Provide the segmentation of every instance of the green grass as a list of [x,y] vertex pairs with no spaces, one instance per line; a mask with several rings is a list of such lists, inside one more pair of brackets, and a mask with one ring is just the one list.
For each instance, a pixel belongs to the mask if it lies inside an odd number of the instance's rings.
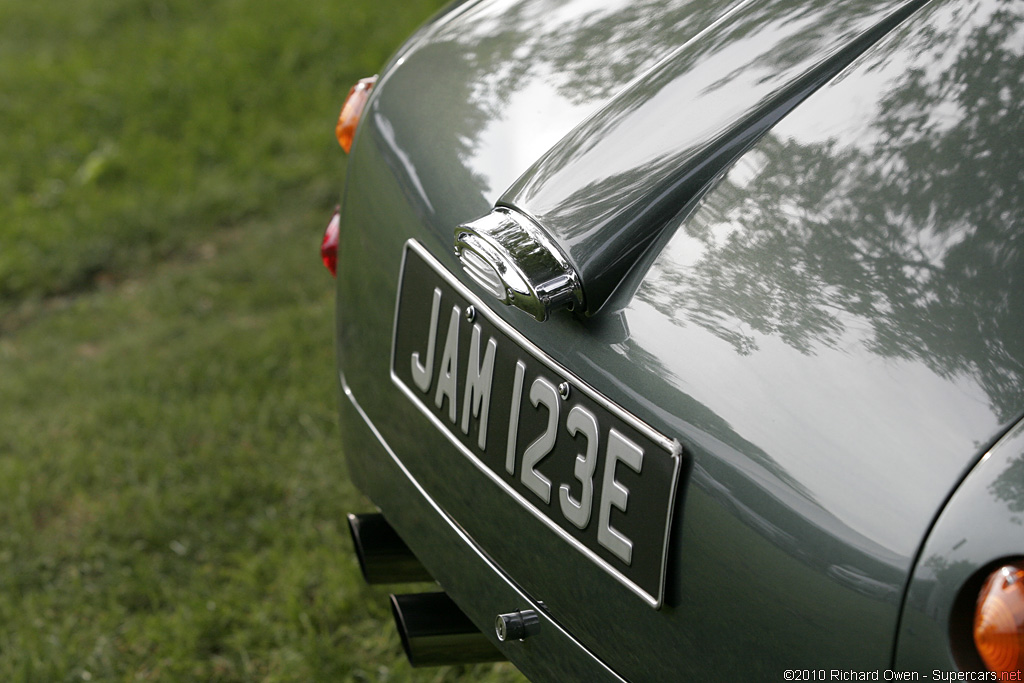
[[440,4],[440,0],[321,0],[284,4],[276,0],[78,0],[61,3],[0,0],[0,128],[5,132],[0,165],[0,304],[82,289],[133,264],[153,262],[179,252],[211,230],[284,210],[289,199],[322,206],[335,200],[341,163],[332,125],[349,86],[358,78],[375,72],[409,31]]
[[405,663],[386,605],[386,591],[363,585],[343,521],[345,512],[370,509],[348,481],[336,427],[337,394],[333,352],[333,284],[316,257],[320,234],[339,193],[344,163],[333,137],[334,118],[351,81],[378,69],[389,53],[439,2],[393,0],[281,3],[262,0],[81,0],[59,4],[0,0],[0,122],[7,133],[0,159],[0,681],[383,681],[518,680],[510,667],[456,667],[416,672]]

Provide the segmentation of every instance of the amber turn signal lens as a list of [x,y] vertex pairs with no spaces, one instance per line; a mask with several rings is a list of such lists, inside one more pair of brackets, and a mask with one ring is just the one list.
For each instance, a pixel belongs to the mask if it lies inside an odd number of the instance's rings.
[[359,80],[352,88],[351,88],[340,113],[335,132],[339,143],[346,153],[350,151],[353,139],[363,110],[368,100],[370,92],[377,79],[377,75]]
[[340,224],[340,210],[336,209],[325,231],[320,248],[321,257],[325,266],[330,272],[332,276],[336,276],[337,270],[337,253],[339,240]]
[[1002,566],[990,575],[979,595],[974,624],[974,640],[982,660],[991,671],[998,673],[1015,673],[1024,669],[1024,561]]

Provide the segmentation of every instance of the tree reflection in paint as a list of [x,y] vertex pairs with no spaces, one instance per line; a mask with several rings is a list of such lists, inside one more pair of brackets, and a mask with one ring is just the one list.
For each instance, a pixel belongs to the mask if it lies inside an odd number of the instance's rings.
[[[994,0],[950,11],[957,15],[912,36],[910,64],[893,51],[907,49],[904,41],[875,53],[873,62],[859,67],[863,73],[893,74],[890,93],[880,100],[870,130],[853,145],[841,146],[833,139],[810,143],[783,132],[768,135],[745,160],[746,167],[731,173],[683,228],[697,255],[684,265],[663,258],[638,294],[681,324],[696,323],[732,345],[740,355],[757,352],[759,335],[774,335],[805,354],[857,340],[882,357],[920,360],[940,376],[970,375],[985,389],[996,415],[1005,422],[1018,417],[1024,403],[1024,233],[1021,222],[1024,211],[1024,107],[1024,19],[1019,1]],[[822,115],[812,100],[805,105],[807,115]]]
[[989,489],[995,498],[1007,504],[1010,512],[1015,513],[1011,518],[1014,523],[1024,526],[1024,520],[1019,513],[1024,513],[1024,456],[1020,456],[1010,461],[1009,466],[994,480]]

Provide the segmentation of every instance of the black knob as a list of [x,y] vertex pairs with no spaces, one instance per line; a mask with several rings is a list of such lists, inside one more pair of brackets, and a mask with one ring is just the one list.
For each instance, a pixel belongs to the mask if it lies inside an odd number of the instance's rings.
[[499,641],[504,642],[510,640],[521,640],[538,632],[540,626],[538,614],[533,610],[524,610],[498,615],[495,622],[495,630]]

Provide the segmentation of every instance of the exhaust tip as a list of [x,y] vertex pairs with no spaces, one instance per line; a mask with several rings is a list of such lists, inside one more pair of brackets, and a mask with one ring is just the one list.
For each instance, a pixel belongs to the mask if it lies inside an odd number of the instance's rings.
[[349,514],[347,518],[352,541],[363,576],[367,583],[374,584],[425,582],[432,582],[434,579],[382,515],[378,513],[361,515]]
[[390,596],[391,608],[406,656],[413,667],[421,667],[503,661],[507,659],[458,607],[446,593],[439,592]]

